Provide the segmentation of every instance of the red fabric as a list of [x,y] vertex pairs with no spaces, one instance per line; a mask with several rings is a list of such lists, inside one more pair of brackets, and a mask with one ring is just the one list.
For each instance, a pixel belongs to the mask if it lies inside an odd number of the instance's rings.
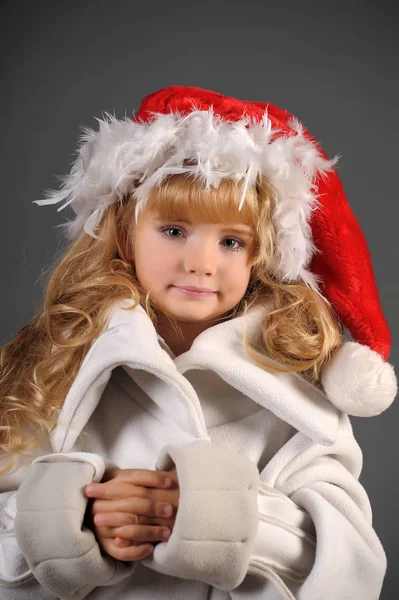
[[[351,209],[341,182],[336,171],[323,178],[319,177],[317,184],[320,208],[312,213],[311,226],[313,239],[318,251],[314,256],[309,269],[321,278],[323,292],[334,307],[339,317],[357,342],[368,346],[377,352],[387,361],[391,345],[391,334],[381,306],[370,254],[365,237],[356,218]],[[283,119],[288,119],[292,116],[286,111],[282,111],[273,105],[269,105],[269,114],[274,113]],[[326,158],[327,156],[313,136],[305,129],[305,135],[318,146],[321,154]]]
[[274,108],[273,113],[269,115],[273,129],[281,129],[286,133],[292,133],[292,129],[286,124],[286,120],[291,116],[288,112],[262,102],[251,102],[243,101],[215,92],[194,87],[171,86],[149,95],[144,98],[134,120],[146,122],[152,119],[155,112],[165,114],[169,112],[178,112],[184,115],[191,113],[195,107],[199,110],[207,110],[212,106],[215,114],[233,122],[240,120],[245,114],[260,121],[265,111],[268,106]]
[[334,171],[326,181],[318,181],[319,200],[322,208],[314,212],[311,222],[312,233],[315,244],[320,252],[315,254],[310,267],[312,272],[320,276],[323,282],[324,293],[336,310],[339,316],[356,341],[369,346],[376,351],[386,360],[389,355],[391,344],[391,335],[381,307],[370,255],[364,235],[349,205],[342,184]]
[[[311,264],[311,271],[322,279],[322,291],[334,307],[343,324],[347,327],[356,341],[370,347],[387,360],[391,344],[390,332],[381,307],[369,251],[362,231],[350,207],[341,183],[335,171],[317,181],[320,206],[313,214],[311,221],[313,238],[318,251],[315,255]],[[266,109],[273,129],[280,129],[283,134],[296,134],[287,123],[294,115],[269,103],[243,101],[211,91],[193,87],[171,86],[149,95],[144,98],[134,120],[145,122],[155,117],[150,113],[158,112],[164,114],[170,112],[191,113],[194,109],[207,110],[212,106],[215,114],[234,122],[240,120],[245,114],[260,121]],[[315,139],[305,130],[306,137],[316,144],[323,156],[328,158]]]

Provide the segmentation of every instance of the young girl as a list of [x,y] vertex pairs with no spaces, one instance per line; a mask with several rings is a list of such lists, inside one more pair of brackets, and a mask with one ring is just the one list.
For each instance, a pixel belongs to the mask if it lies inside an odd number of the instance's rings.
[[[380,306],[367,247],[333,166],[316,142],[294,117],[270,104],[241,101],[200,89],[174,86],[146,97],[134,119],[119,121],[108,115],[96,132],[87,130],[76,161],[61,190],[39,204],[63,202],[72,206],[77,218],[67,224],[71,244],[49,280],[42,311],[3,349],[1,359],[1,512],[0,595],[2,599],[203,599],[374,600],[379,597],[386,568],[385,553],[373,528],[369,500],[358,480],[363,458],[347,415],[370,416],[387,409],[396,394],[395,374],[386,360],[391,340]],[[342,344],[342,325],[351,331],[355,341]]]

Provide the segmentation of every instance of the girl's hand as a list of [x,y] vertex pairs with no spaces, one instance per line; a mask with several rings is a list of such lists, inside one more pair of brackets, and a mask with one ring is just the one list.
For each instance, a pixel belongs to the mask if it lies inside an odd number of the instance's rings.
[[166,540],[164,532],[172,533],[179,499],[179,489],[176,471],[169,472],[138,469],[115,469],[107,472],[105,483],[88,485],[85,489],[86,495],[94,500],[91,506],[90,514],[95,535],[102,550],[114,558],[126,561],[138,560],[144,558],[152,553],[154,546],[147,544]]

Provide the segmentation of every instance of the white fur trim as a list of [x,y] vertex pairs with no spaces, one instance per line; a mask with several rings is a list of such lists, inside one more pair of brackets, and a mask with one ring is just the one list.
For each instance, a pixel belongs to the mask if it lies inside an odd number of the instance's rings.
[[[98,132],[86,128],[82,137],[78,156],[69,175],[64,178],[61,190],[48,193],[47,199],[36,201],[38,205],[63,203],[59,210],[70,204],[78,217],[67,225],[69,237],[74,240],[83,230],[95,237],[95,228],[107,207],[113,202],[120,201],[131,188],[134,180],[141,181],[135,193],[138,200],[137,213],[144,208],[150,190],[170,174],[189,172],[208,186],[218,187],[222,179],[244,180],[244,191],[240,204],[241,208],[246,188],[254,184],[259,174],[267,176],[279,197],[275,216],[278,254],[271,268],[277,277],[283,280],[301,279],[317,290],[317,279],[306,269],[315,250],[311,237],[310,217],[317,204],[317,191],[314,184],[316,177],[331,170],[338,159],[326,160],[315,145],[305,137],[302,125],[295,119],[290,120],[293,135],[275,135],[279,130],[273,130],[266,110],[260,123],[246,116],[237,122],[229,122],[214,114],[212,108],[206,111],[195,110],[186,116],[177,113],[161,114],[155,112],[150,122],[134,122],[129,119],[119,120],[108,114],[99,123]],[[198,164],[186,166],[182,163],[189,158]]]
[[324,369],[322,375],[322,383],[326,394],[330,400],[336,407],[350,415],[362,417],[376,416],[385,410],[392,404],[397,392],[397,382],[393,368],[389,363],[385,362],[379,354],[368,347],[355,342],[347,342],[337,351],[330,362]]

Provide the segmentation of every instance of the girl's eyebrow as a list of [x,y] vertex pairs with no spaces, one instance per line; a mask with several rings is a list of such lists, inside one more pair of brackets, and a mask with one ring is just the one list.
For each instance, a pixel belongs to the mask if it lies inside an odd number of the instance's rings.
[[158,221],[171,221],[180,223],[193,224],[190,222],[185,220],[172,218],[160,217],[154,217],[153,220]]
[[[248,226],[242,225],[230,225],[226,224],[222,231],[225,232],[234,232],[238,234],[247,236],[253,238],[254,236],[252,229]],[[191,225],[193,224],[189,221],[180,219],[169,219],[157,217],[153,219],[156,221],[171,222],[186,224]]]
[[241,236],[244,236],[252,239],[254,236],[252,229],[248,228],[243,228],[246,226],[233,226],[235,225],[229,226],[228,225],[223,228],[223,232],[233,232]]

